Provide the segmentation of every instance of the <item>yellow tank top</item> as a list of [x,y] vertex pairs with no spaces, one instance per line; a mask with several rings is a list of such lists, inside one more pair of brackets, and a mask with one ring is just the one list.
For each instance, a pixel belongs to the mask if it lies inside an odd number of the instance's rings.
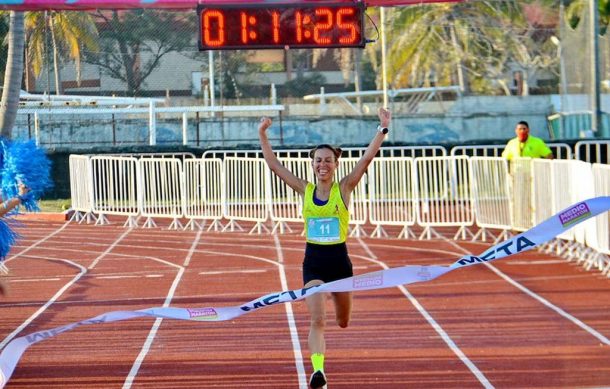
[[346,242],[349,222],[349,213],[342,199],[339,184],[335,182],[331,189],[328,201],[325,205],[321,206],[316,205],[313,200],[315,190],[315,186],[312,182],[307,184],[304,197],[303,210],[303,216],[305,224],[305,234],[307,242],[312,243],[326,245],[342,243]]

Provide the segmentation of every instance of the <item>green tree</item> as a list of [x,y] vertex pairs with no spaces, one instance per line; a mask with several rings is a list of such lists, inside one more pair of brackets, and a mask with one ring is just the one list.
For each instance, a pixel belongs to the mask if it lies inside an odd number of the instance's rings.
[[4,74],[8,52],[8,47],[5,41],[8,36],[9,26],[9,17],[8,13],[4,13],[0,12],[0,74]]
[[[535,33],[536,27],[529,24],[523,12],[522,3],[511,1],[484,1],[432,4],[392,8],[387,11],[388,79],[393,88],[417,87],[435,85],[460,85],[464,92],[495,93],[498,82],[505,93],[509,93],[504,76],[512,61],[527,69],[539,69],[556,66],[556,53],[550,51]],[[379,52],[379,45],[368,45],[367,52],[378,75],[378,86],[381,79]]]
[[[362,85],[363,85],[361,68],[363,59],[362,53],[362,49],[358,48],[342,48],[338,49],[333,49],[332,52],[334,62],[339,65],[342,75],[345,88],[351,83],[353,73],[354,91],[357,92],[362,91]],[[320,59],[326,54],[329,49],[317,49],[313,51],[313,63],[314,67]],[[357,97],[357,103],[358,107],[362,108],[362,102],[360,97]]]
[[96,27],[90,15],[84,12],[66,11],[59,12],[52,11],[50,12],[30,12],[26,14],[25,22],[27,41],[27,59],[35,76],[39,76],[46,61],[50,61],[47,54],[47,36],[50,34],[56,90],[57,95],[62,93],[60,71],[62,63],[69,60],[75,62],[77,73],[77,81],[80,82],[81,66],[81,59],[83,55],[83,50],[93,51],[98,50],[98,35]]
[[146,79],[159,65],[161,58],[171,52],[184,50],[192,48],[192,36],[183,31],[197,31],[196,15],[144,9],[125,11],[98,11],[93,14],[100,32],[100,52],[87,52],[85,61],[99,66],[103,73],[123,82],[127,85],[127,94],[131,96],[137,95]]
[[[565,10],[566,15],[566,19],[572,28],[576,28],[579,24],[581,15],[588,9],[590,0],[576,0],[569,3]],[[598,3],[599,20],[601,33],[604,35],[610,22],[610,0],[599,0]]]

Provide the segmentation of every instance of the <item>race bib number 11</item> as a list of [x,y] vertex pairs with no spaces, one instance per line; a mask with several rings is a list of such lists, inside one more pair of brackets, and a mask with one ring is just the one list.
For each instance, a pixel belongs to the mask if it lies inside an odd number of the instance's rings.
[[322,242],[326,243],[333,242],[339,242],[340,240],[339,221],[337,217],[310,217],[307,221],[308,225],[307,236],[307,240],[314,242]]

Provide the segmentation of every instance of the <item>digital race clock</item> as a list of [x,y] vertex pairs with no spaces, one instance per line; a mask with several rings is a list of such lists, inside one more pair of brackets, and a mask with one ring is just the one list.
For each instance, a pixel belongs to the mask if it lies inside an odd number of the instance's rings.
[[253,4],[199,5],[197,10],[199,18],[199,50],[242,49],[307,48],[365,47],[364,26],[365,7],[363,3],[349,3],[335,4],[329,3],[307,4],[279,4],[279,5],[255,3]]

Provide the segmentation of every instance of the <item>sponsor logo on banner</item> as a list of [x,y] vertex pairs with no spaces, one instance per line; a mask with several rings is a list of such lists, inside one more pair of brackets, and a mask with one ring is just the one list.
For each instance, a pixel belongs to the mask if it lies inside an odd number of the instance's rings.
[[590,209],[588,207],[586,203],[580,203],[559,214],[559,218],[561,223],[563,227],[566,227],[578,223],[579,221],[588,217],[591,215]]
[[383,274],[379,273],[373,273],[368,275],[358,276],[354,277],[353,281],[353,285],[354,289],[367,288],[369,287],[380,286],[383,284]]
[[511,255],[527,250],[536,246],[536,244],[524,236],[518,236],[501,244],[499,244],[493,247],[480,256],[467,255],[459,260],[453,265],[468,266],[477,263],[485,262]]
[[322,287],[323,284],[318,284],[310,287],[306,287],[299,290],[291,291],[284,291],[280,293],[274,293],[263,296],[246,304],[241,306],[240,309],[246,312],[262,308],[264,307],[282,302],[294,301],[299,300],[311,294],[315,293],[315,289]]
[[218,315],[214,308],[198,308],[194,309],[190,308],[187,308],[188,314],[189,312],[189,317],[194,320],[204,321],[207,320],[214,320],[218,318]]

